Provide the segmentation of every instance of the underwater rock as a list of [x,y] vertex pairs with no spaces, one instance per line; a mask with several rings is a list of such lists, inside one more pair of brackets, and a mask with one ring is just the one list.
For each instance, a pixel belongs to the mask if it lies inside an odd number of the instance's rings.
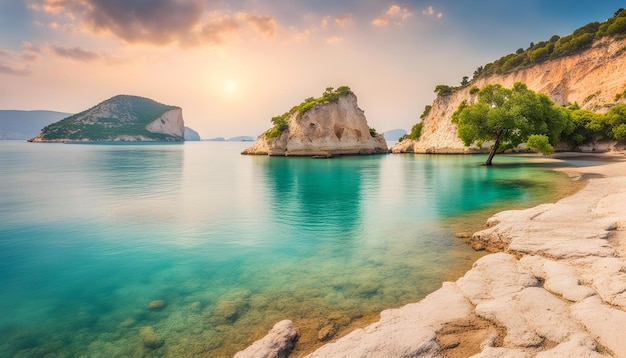
[[160,348],[164,343],[164,339],[156,334],[151,326],[145,326],[140,328],[139,335],[143,343],[146,348],[153,349]]
[[298,334],[291,320],[283,320],[274,325],[274,326],[265,337],[255,342],[246,349],[235,354],[234,358],[287,358],[291,352],[298,337]]
[[222,319],[227,321],[231,321],[236,320],[238,316],[240,311],[243,310],[243,302],[239,301],[220,301],[216,306],[214,313],[214,318]]
[[136,320],[132,318],[127,318],[118,325],[120,327],[124,328],[129,327],[135,324],[136,322]]
[[331,339],[337,332],[337,328],[335,324],[331,323],[324,325],[319,329],[317,337],[319,341],[325,341]]
[[151,310],[158,310],[163,309],[166,305],[165,301],[161,300],[153,300],[148,304],[147,308]]

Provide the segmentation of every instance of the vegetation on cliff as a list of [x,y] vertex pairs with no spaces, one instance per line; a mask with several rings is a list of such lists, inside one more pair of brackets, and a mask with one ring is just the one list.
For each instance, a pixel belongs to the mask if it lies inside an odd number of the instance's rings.
[[626,37],[626,10],[622,8],[615,12],[614,16],[601,23],[597,22],[588,23],[584,26],[577,29],[570,35],[563,37],[556,35],[552,36],[548,41],[543,41],[536,44],[531,43],[529,47],[525,49],[520,48],[515,52],[502,57],[494,62],[478,68],[474,73],[474,77],[485,76],[493,74],[501,74],[511,72],[521,68],[534,65],[545,61],[578,53],[590,47],[595,40],[605,37],[621,38]]
[[353,92],[348,86],[342,86],[336,89],[332,87],[327,87],[320,98],[316,98],[310,97],[306,99],[301,103],[293,107],[288,111],[281,115],[273,117],[271,120],[274,126],[265,133],[266,138],[273,138],[277,137],[288,128],[287,120],[290,115],[297,112],[299,116],[305,113],[317,105],[329,103],[338,101],[341,97]]
[[147,130],[146,126],[168,111],[177,107],[165,105],[143,97],[123,95],[118,95],[87,110],[44,127],[40,135],[42,140],[79,140],[102,141],[112,140],[120,136],[140,136],[159,141],[182,140],[184,138],[175,138],[171,135],[162,133],[154,133]]
[[[612,17],[603,22],[593,22],[579,28],[569,35],[562,37],[555,35],[548,40],[530,44],[526,49],[520,48],[514,53],[503,56],[497,60],[484,66],[480,66],[474,71],[472,79],[497,74],[505,74],[550,60],[579,53],[591,47],[594,41],[607,37],[621,39],[626,37],[626,9],[620,8]],[[459,86],[453,86],[442,84],[437,85],[434,90],[437,96],[445,97],[470,84],[469,77],[464,75]],[[626,51],[625,47],[622,51]]]
[[552,146],[558,144],[563,132],[571,133],[573,129],[572,122],[565,108],[555,106],[548,96],[529,90],[525,84],[517,82],[510,90],[498,84],[487,85],[478,92],[478,101],[471,105],[464,101],[453,115],[452,120],[458,127],[458,136],[466,146],[474,144],[480,145],[487,141],[494,141],[485,165],[491,165],[496,152],[514,148],[525,142],[528,146],[547,154],[552,153]]

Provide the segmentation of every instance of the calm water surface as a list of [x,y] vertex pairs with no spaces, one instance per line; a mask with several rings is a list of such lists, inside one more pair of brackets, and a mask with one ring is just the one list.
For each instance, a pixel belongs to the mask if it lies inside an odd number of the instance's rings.
[[[252,143],[118,144],[37,144],[0,140],[0,356],[35,357],[195,356],[228,357],[263,335],[278,319],[292,319],[302,334],[294,355],[302,355],[319,343],[318,330],[328,326],[339,333],[377,318],[378,311],[416,301],[441,286],[441,281],[457,279],[479,256],[453,234],[472,214],[514,206],[530,206],[551,199],[572,187],[567,176],[554,172],[536,156],[496,157],[494,169],[478,165],[484,156],[391,155],[321,159],[242,156],[238,153]],[[165,300],[166,307],[153,311],[146,306],[153,300]]]

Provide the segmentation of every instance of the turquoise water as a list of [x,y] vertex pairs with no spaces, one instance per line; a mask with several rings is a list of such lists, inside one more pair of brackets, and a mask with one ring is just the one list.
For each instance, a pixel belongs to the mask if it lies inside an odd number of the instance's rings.
[[[478,165],[485,156],[388,155],[329,159],[277,158],[238,155],[249,143],[121,144],[117,145],[39,144],[0,140],[0,356],[39,357],[187,356],[228,357],[265,333],[278,319],[292,319],[302,334],[295,355],[320,344],[319,329],[331,325],[333,334],[372,321],[380,310],[415,301],[438,288],[443,280],[455,279],[479,256],[454,236],[451,224],[476,211],[510,205],[534,205],[568,185],[570,179],[552,171],[535,156],[497,157],[495,169]],[[165,300],[166,307],[154,310],[147,307],[152,300]]]

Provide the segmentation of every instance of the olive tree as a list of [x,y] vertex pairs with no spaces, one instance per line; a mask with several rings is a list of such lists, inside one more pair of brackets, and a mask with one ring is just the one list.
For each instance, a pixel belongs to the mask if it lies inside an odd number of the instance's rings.
[[492,141],[492,145],[485,165],[491,165],[494,155],[499,151],[514,148],[523,143],[527,142],[531,135],[543,135],[547,137],[549,144],[534,138],[529,145],[540,143],[540,151],[545,153],[558,143],[562,132],[572,130],[572,123],[566,110],[556,106],[545,94],[538,94],[528,89],[526,85],[518,82],[510,89],[505,88],[498,84],[487,85],[478,92],[478,100],[471,105],[464,101],[453,115],[452,120],[458,127],[458,135],[467,147],[473,144],[481,145],[485,142]]

